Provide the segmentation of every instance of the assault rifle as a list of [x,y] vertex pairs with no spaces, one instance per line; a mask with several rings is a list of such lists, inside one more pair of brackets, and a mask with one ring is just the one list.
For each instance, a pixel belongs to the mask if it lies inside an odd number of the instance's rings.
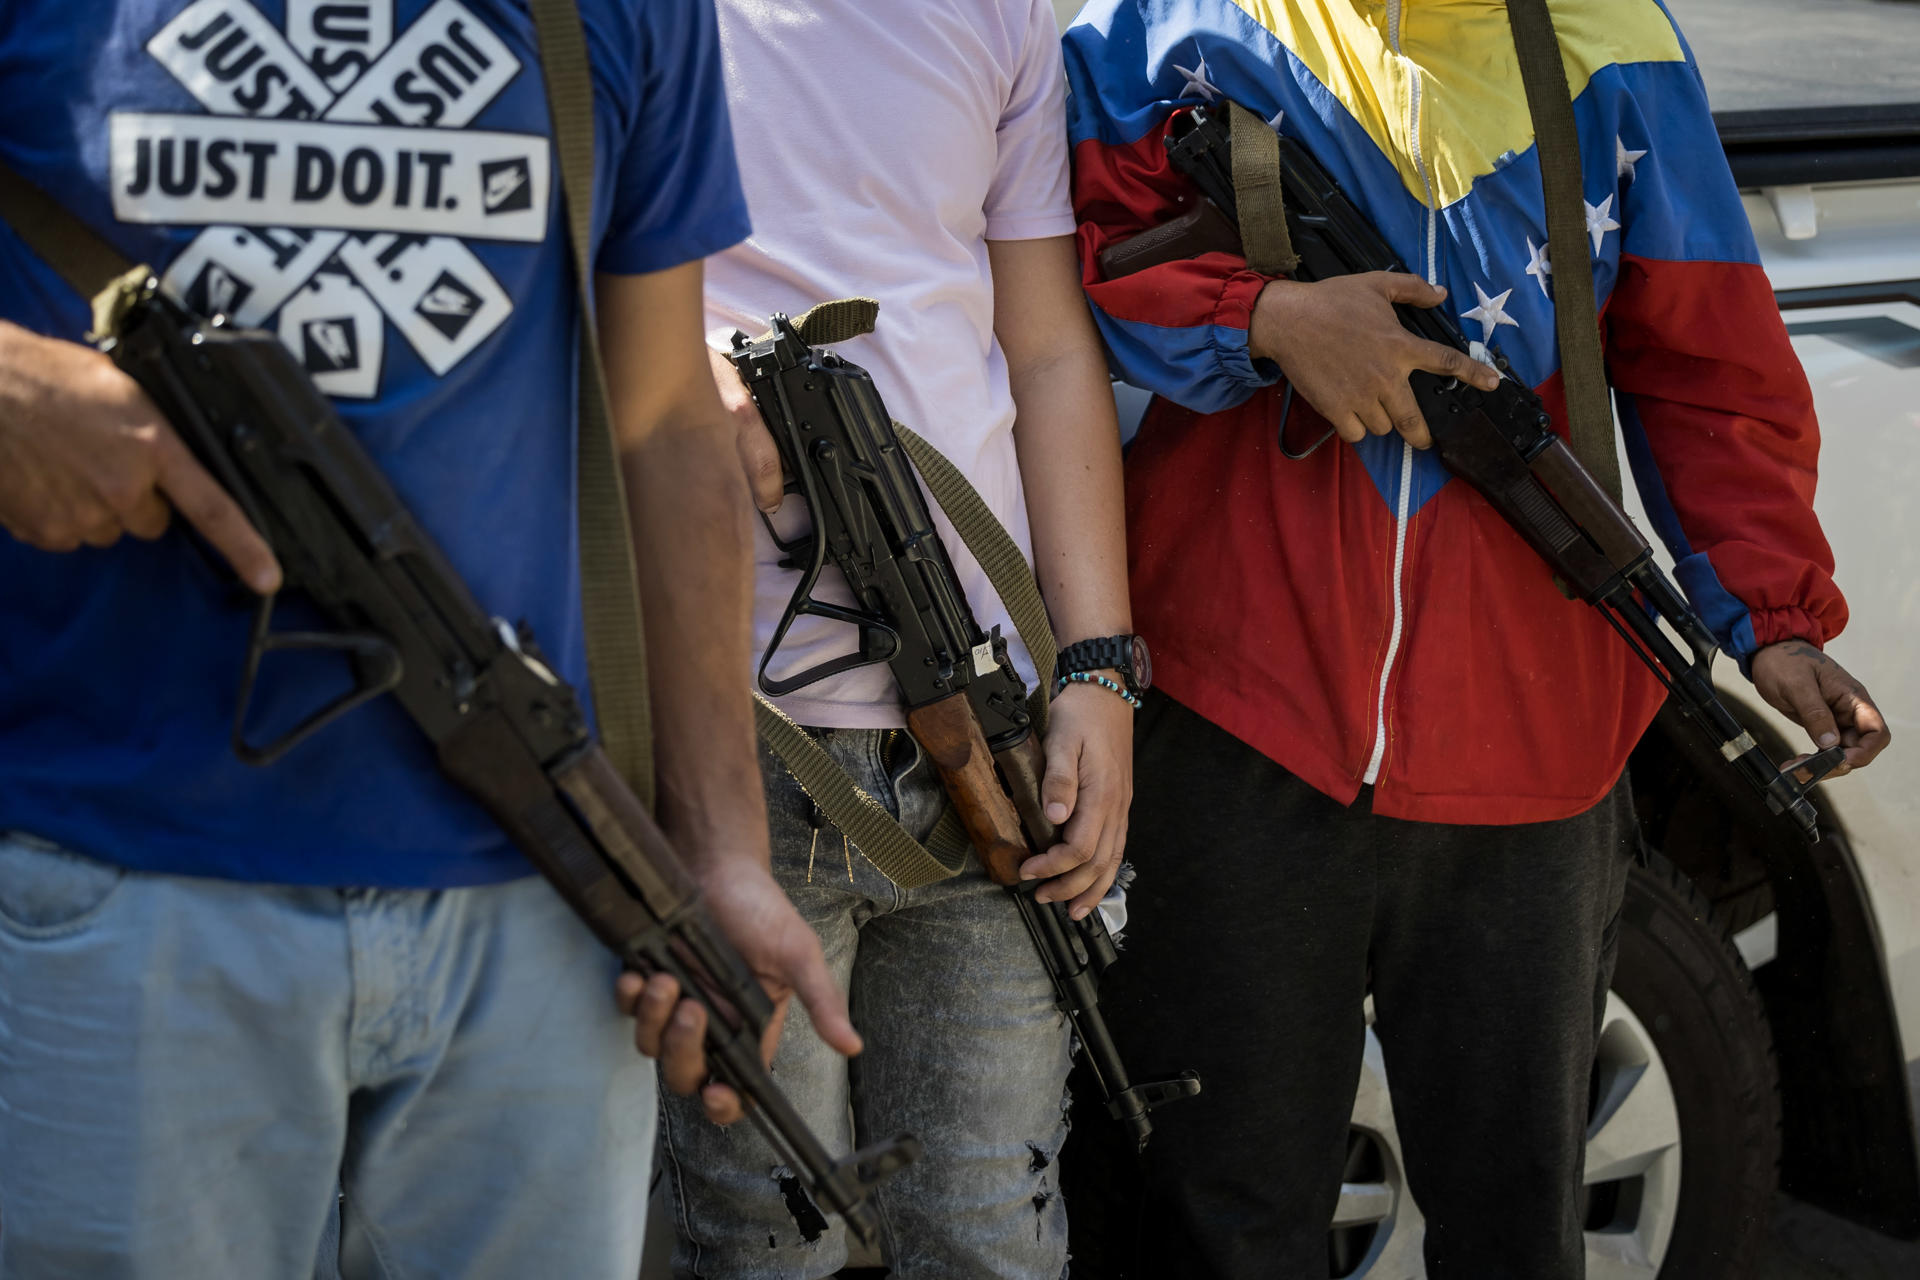
[[[1548,564],[1569,592],[1595,607],[1668,691],[1676,707],[1711,735],[1725,761],[1774,813],[1787,815],[1809,842],[1818,840],[1818,818],[1806,792],[1844,758],[1841,746],[1818,751],[1790,771],[1782,771],[1717,697],[1710,674],[1717,643],[1710,629],[1656,562],[1647,540],[1554,431],[1539,398],[1515,378],[1505,358],[1493,355],[1502,382],[1491,392],[1420,370],[1409,379],[1431,435],[1434,450],[1448,470],[1478,491]],[[1223,216],[1188,213],[1193,229],[1177,232],[1171,223],[1113,246],[1100,257],[1110,279],[1194,253],[1238,248],[1238,235],[1222,244],[1221,227],[1238,227],[1228,125],[1210,109],[1201,106],[1171,119],[1164,140],[1172,162]],[[1300,260],[1292,278],[1308,281],[1361,272],[1408,270],[1308,151],[1283,135],[1278,138],[1287,229]],[[1403,325],[1419,337],[1466,352],[1470,344],[1445,314],[1400,303],[1395,308]],[[1692,653],[1683,653],[1660,628],[1663,617]]]
[[[1098,910],[1075,922],[1063,902],[1039,903],[1017,873],[1022,861],[1059,841],[1039,796],[1045,762],[1023,686],[998,627],[988,635],[975,619],[889,415],[867,371],[836,355],[810,346],[788,316],[775,314],[769,333],[754,341],[736,333],[731,359],[771,431],[785,467],[787,491],[803,498],[813,528],[796,539],[783,539],[768,521],[769,534],[801,576],[761,663],[759,682],[768,695],[781,696],[852,668],[886,662],[907,710],[908,730],[934,763],[969,839],[994,880],[1009,890],[1044,962],[1087,1068],[1094,1074],[1109,1112],[1145,1147],[1153,1107],[1199,1092],[1199,1079],[1190,1072],[1168,1081],[1131,1083],[1098,1005],[1098,977],[1118,958],[1114,943]],[[768,670],[791,625],[802,615],[824,616],[858,628],[859,647],[781,680]],[[851,608],[818,600],[812,595],[829,557],[844,577],[857,604]]]
[[[353,708],[389,692],[434,746],[440,768],[488,812],[601,940],[637,972],[670,974],[709,1011],[705,1048],[714,1077],[740,1092],[754,1121],[818,1205],[843,1216],[856,1236],[872,1241],[877,1223],[867,1192],[919,1151],[908,1136],[833,1160],[764,1068],[759,1049],[772,1004],[746,963],[716,929],[673,848],[590,735],[578,696],[546,663],[528,629],[491,616],[400,500],[366,451],[274,334],[198,320],[146,281],[124,289],[104,350],[146,391],[198,458],[232,495],[281,561],[287,586],[305,591],[339,631],[274,632],[272,596],[259,603],[232,732],[234,749],[248,763],[267,765]],[[247,740],[247,709],[265,654],[288,650],[334,652],[349,660],[357,685],[265,745]]]

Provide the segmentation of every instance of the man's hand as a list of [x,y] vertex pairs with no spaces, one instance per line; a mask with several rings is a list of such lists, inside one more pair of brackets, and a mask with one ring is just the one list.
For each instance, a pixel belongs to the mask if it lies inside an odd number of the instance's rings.
[[735,444],[756,507],[769,516],[778,510],[783,500],[783,469],[777,448],[758,409],[725,353],[708,348],[716,386],[723,404],[736,430]]
[[0,525],[20,541],[47,551],[66,552],[85,546],[108,547],[125,534],[148,540],[160,537],[176,509],[227,559],[244,582],[262,594],[277,590],[282,576],[274,555],[235,503],[193,457],[142,390],[103,354],[75,343],[46,338],[0,322]]
[[[817,935],[803,920],[765,866],[752,859],[732,859],[702,879],[703,900],[722,934],[735,944],[775,1003],[762,1043],[763,1060],[771,1064],[792,995],[798,994],[818,1035],[828,1046],[849,1057],[860,1052],[862,1044],[850,1021],[846,1001],[827,968]],[[617,996],[621,1009],[635,1018],[635,1044],[643,1054],[660,1059],[662,1078],[678,1094],[700,1093],[706,1114],[717,1124],[731,1124],[744,1114],[741,1097],[730,1087],[709,1081],[703,1042],[707,1023],[706,1009],[692,998],[683,1000],[676,980],[660,974],[645,980],[629,972],[618,979]]]
[[1417,337],[1402,325],[1392,307],[1396,302],[1431,308],[1445,299],[1446,291],[1405,272],[1373,272],[1309,282],[1274,280],[1263,289],[1255,305],[1249,336],[1251,354],[1277,363],[1298,394],[1305,397],[1344,441],[1357,444],[1368,433],[1384,436],[1396,430],[1415,447],[1428,448],[1432,442],[1407,378],[1414,370],[1424,370],[1492,391],[1500,382],[1497,371],[1455,349]]
[[1751,663],[1753,685],[1767,703],[1807,730],[1817,747],[1824,748],[1838,744],[1845,748],[1844,760],[1828,776],[1837,777],[1868,764],[1890,743],[1890,731],[1865,688],[1835,661],[1805,640],[1790,640],[1766,646],[1755,653]]
[[1045,746],[1047,767],[1041,790],[1047,818],[1061,827],[1061,843],[1023,862],[1020,872],[1022,880],[1049,879],[1035,893],[1036,901],[1070,901],[1069,915],[1080,920],[1093,910],[1111,886],[1123,858],[1132,790],[1132,741],[1134,709],[1104,687],[1070,683],[1052,703]]

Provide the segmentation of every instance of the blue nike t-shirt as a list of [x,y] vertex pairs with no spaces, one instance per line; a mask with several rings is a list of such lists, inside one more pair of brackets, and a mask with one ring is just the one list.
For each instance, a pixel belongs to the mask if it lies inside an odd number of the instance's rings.
[[[162,279],[188,305],[276,333],[311,373],[491,613],[528,622],[565,677],[584,687],[574,500],[576,317],[543,81],[525,0],[8,0],[0,14],[0,156]],[[158,541],[53,555],[0,535],[0,828],[28,832],[127,868],[285,883],[437,888],[528,875],[529,865],[474,803],[438,775],[426,740],[388,697],[356,710],[269,768],[244,766],[228,747],[253,600],[177,528]],[[640,274],[695,260],[743,239],[749,228],[734,161],[711,0],[579,0],[594,70],[597,156],[593,226],[599,271]],[[78,340],[88,327],[87,305],[0,225],[0,317],[40,333]],[[348,682],[336,660],[272,656],[252,713],[256,738],[286,727]],[[290,594],[280,604],[281,627],[316,622]]]

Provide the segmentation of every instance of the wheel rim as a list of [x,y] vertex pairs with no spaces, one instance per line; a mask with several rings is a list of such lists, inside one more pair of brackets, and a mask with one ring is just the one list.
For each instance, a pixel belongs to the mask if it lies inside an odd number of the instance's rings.
[[[1609,992],[1598,1043],[1585,1166],[1587,1280],[1653,1280],[1670,1243],[1680,1192],[1681,1150],[1678,1109],[1667,1070],[1650,1033],[1624,1001]],[[1417,1280],[1425,1274],[1421,1251],[1425,1221],[1407,1188],[1380,1045],[1373,1032],[1371,1000],[1362,1069],[1354,1106],[1347,1167],[1331,1230],[1332,1275],[1340,1280]]]

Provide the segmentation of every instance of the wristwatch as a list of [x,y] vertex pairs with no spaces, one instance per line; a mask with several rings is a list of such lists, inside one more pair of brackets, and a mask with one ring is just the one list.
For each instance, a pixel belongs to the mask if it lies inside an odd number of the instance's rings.
[[1151,685],[1152,671],[1150,652],[1144,636],[1124,634],[1076,642],[1059,650],[1054,673],[1055,684],[1065,681],[1071,674],[1111,669],[1118,671],[1127,690],[1137,698]]

